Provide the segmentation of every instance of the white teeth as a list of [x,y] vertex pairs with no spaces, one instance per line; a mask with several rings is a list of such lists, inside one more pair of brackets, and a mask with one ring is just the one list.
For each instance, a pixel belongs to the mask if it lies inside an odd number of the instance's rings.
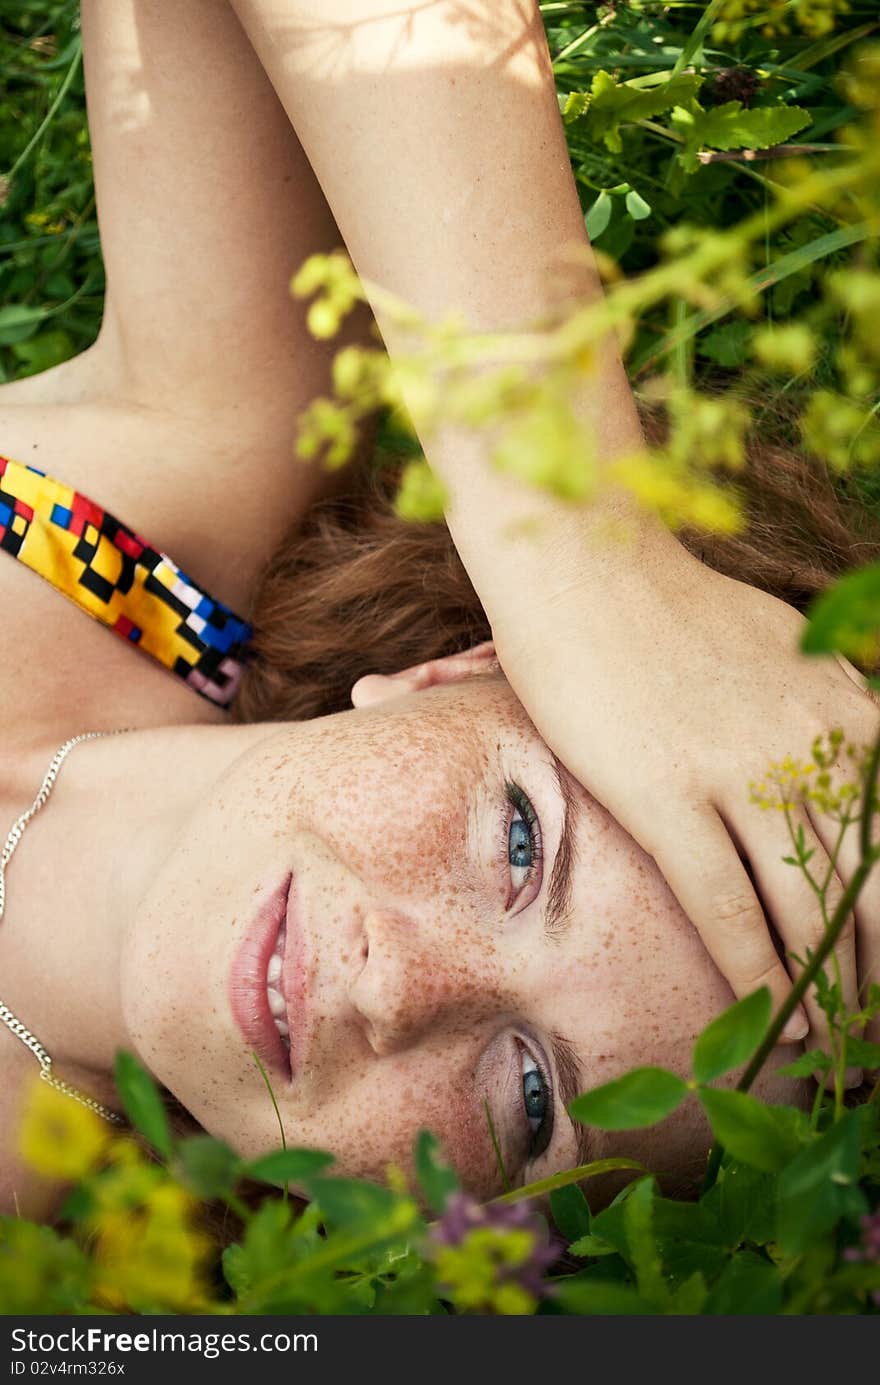
[[275,952],[271,957],[269,961],[267,973],[267,981],[270,987],[281,979],[282,965],[281,957]]
[[286,1007],[284,999],[277,990],[270,986],[266,989],[271,1013],[276,1019],[283,1018],[286,1012]]
[[276,1018],[275,1021],[275,1025],[282,1037],[289,1038],[289,1027],[286,1021],[282,1019]]

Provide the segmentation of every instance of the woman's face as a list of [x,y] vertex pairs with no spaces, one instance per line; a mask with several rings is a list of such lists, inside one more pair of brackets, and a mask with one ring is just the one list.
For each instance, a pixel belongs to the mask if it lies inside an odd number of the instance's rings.
[[[328,1149],[348,1175],[381,1178],[390,1161],[407,1167],[417,1131],[433,1129],[466,1185],[482,1197],[500,1191],[501,1180],[487,1116],[488,1107],[509,1181],[515,1184],[615,1152],[640,1158],[657,1172],[694,1173],[705,1156],[707,1137],[694,1102],[654,1131],[610,1135],[573,1125],[564,1107],[576,1093],[642,1064],[661,1064],[687,1074],[693,1037],[732,997],[653,863],[594,800],[561,771],[501,676],[485,675],[358,711],[273,730],[225,772],[157,876],[124,941],[122,986],[125,1021],[135,1050],[203,1126],[249,1156],[279,1145],[278,1121],[251,1050],[262,1051],[290,1144]],[[793,1085],[771,1077],[764,1086],[778,1099],[791,1099]],[[289,1029],[289,1054],[269,1005]]]

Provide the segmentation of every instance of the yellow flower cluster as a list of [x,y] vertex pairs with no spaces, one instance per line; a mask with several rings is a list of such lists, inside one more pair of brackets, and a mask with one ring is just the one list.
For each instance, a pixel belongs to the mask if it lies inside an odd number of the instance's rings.
[[[834,729],[826,736],[819,736],[813,741],[811,761],[801,762],[790,755],[771,763],[761,781],[750,783],[750,801],[765,809],[786,812],[799,803],[812,802],[822,812],[838,822],[855,822],[859,817],[854,811],[860,797],[867,751],[845,741],[842,730]],[[856,778],[843,778],[832,773],[844,759],[849,761],[848,773],[855,772]]]
[[166,1171],[150,1161],[131,1137],[117,1134],[91,1111],[36,1078],[29,1096],[19,1131],[19,1150],[25,1162],[46,1178],[80,1183],[89,1201],[80,1223],[93,1239],[94,1292],[97,1301],[114,1310],[197,1312],[206,1297],[201,1271],[211,1243],[196,1227],[197,1202],[169,1178]]
[[74,1181],[86,1177],[98,1167],[107,1151],[111,1128],[92,1111],[35,1077],[19,1129],[19,1151],[24,1162],[45,1178],[66,1181]]
[[726,0],[713,27],[713,39],[717,42],[733,42],[739,39],[747,29],[757,27],[766,38],[791,34],[794,25],[810,37],[818,38],[832,31],[838,15],[850,12],[851,7],[847,0]]
[[510,1275],[527,1263],[532,1252],[534,1239],[529,1230],[512,1228],[478,1227],[469,1231],[458,1245],[439,1247],[434,1254],[438,1280],[443,1284],[445,1292],[460,1312],[490,1312],[502,1315],[528,1315],[534,1312],[538,1302],[533,1295]]

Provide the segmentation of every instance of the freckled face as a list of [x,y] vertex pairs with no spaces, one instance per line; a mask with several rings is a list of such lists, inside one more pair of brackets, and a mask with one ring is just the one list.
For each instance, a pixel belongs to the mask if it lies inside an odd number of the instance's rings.
[[[487,1104],[510,1181],[527,1181],[575,1163],[583,1156],[564,1108],[565,1073],[577,1064],[580,1090],[647,1062],[687,1071],[692,1038],[732,997],[654,865],[591,796],[564,778],[502,678],[485,675],[382,705],[271,731],[223,774],[154,882],[125,938],[122,1001],[131,1041],[151,1069],[205,1128],[249,1155],[278,1145],[278,1127],[267,1091],[230,1005],[230,976],[262,904],[290,877],[289,952],[295,952],[297,985],[289,987],[293,1076],[272,1079],[289,1144],[328,1148],[347,1174],[380,1178],[391,1160],[407,1166],[417,1130],[431,1127],[470,1188],[485,1196],[501,1187],[485,1109]],[[686,1112],[654,1132],[590,1137],[589,1158],[622,1151],[661,1169],[688,1171],[705,1154],[706,1138],[695,1112]],[[791,1099],[793,1085],[770,1079],[773,1096]],[[564,855],[571,861],[568,898],[559,875]]]

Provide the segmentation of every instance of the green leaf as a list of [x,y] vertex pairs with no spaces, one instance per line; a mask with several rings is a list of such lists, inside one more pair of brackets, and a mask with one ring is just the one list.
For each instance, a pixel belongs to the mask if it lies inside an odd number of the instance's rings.
[[635,1289],[619,1283],[596,1280],[576,1280],[573,1276],[554,1281],[554,1292],[556,1300],[565,1311],[572,1314],[604,1316],[615,1315],[644,1315],[656,1312],[655,1307],[642,1298]]
[[633,220],[640,221],[650,217],[652,209],[645,199],[634,189],[630,189],[625,198],[625,204],[627,212]]
[[180,1178],[189,1189],[201,1198],[210,1199],[221,1197],[233,1189],[241,1166],[241,1159],[230,1147],[206,1134],[201,1134],[186,1139],[178,1145],[175,1162]]
[[275,1198],[267,1198],[248,1222],[241,1244],[228,1247],[223,1256],[223,1271],[229,1285],[239,1297],[265,1280],[272,1279],[281,1267],[290,1262],[293,1243],[292,1225],[294,1218],[294,1206]]
[[833,1067],[832,1058],[821,1050],[810,1050],[791,1062],[777,1069],[778,1074],[795,1078],[811,1078],[815,1072],[829,1072]]
[[317,1177],[310,1181],[310,1195],[317,1201],[324,1222],[350,1230],[369,1231],[375,1229],[378,1235],[384,1235],[387,1225],[400,1201],[398,1195],[387,1188],[361,1180],[338,1177]]
[[334,1163],[334,1157],[326,1152],[309,1149],[289,1149],[274,1151],[242,1165],[242,1174],[258,1181],[282,1186],[291,1183],[303,1185]]
[[724,1244],[733,1251],[744,1241],[749,1241],[758,1246],[766,1245],[775,1238],[776,1191],[776,1175],[765,1173],[727,1158],[722,1167],[718,1182],[701,1204],[716,1211],[720,1235]]
[[789,1107],[766,1105],[746,1092],[701,1088],[698,1095],[716,1138],[735,1159],[767,1172],[775,1172],[784,1167],[800,1148],[799,1130],[802,1124],[801,1113]]
[[569,124],[578,119],[585,114],[592,99],[591,93],[585,92],[570,92],[562,106],[562,115],[565,123]]
[[20,304],[12,304],[0,308],[0,345],[12,345],[25,341],[34,334],[40,322],[49,315],[46,309]]
[[600,1258],[617,1253],[616,1247],[602,1238],[592,1234],[585,1234],[568,1246],[568,1253],[578,1257],[587,1257]]
[[166,1111],[159,1089],[152,1077],[131,1053],[121,1050],[116,1053],[114,1069],[116,1085],[126,1114],[134,1127],[144,1136],[155,1149],[167,1159],[171,1157],[173,1149],[173,1141]]
[[803,109],[784,105],[745,109],[740,101],[732,101],[696,115],[691,133],[691,141],[700,146],[725,151],[739,149],[767,149],[784,142],[811,123],[811,114]]
[[871,1070],[880,1068],[880,1044],[868,1042],[851,1035],[847,1040],[847,1062],[852,1065],[861,1067]]
[[414,1160],[416,1175],[429,1207],[438,1215],[442,1214],[448,1197],[459,1188],[459,1180],[452,1167],[443,1161],[439,1155],[440,1148],[438,1139],[428,1130],[421,1130],[416,1137]]
[[72,357],[75,353],[76,349],[72,339],[66,331],[55,329],[40,332],[26,341],[11,346],[12,355],[23,365],[17,372],[20,378],[42,372]]
[[686,1096],[688,1089],[686,1083],[675,1074],[657,1067],[643,1067],[579,1096],[569,1107],[570,1116],[581,1123],[605,1130],[624,1130],[653,1125],[671,1114]]
[[607,191],[602,190],[585,215],[585,226],[590,240],[594,241],[600,237],[607,228],[611,218],[613,207],[612,200]]
[[868,1208],[857,1187],[860,1167],[862,1110],[857,1108],[849,1111],[826,1132],[798,1154],[778,1177],[778,1240],[786,1252],[793,1255],[800,1254],[834,1225],[848,1211],[853,1210],[858,1215]]
[[582,1190],[577,1185],[569,1185],[551,1191],[549,1199],[551,1212],[556,1227],[568,1242],[574,1242],[589,1235],[591,1227],[591,1215],[589,1206]]
[[619,153],[622,148],[619,125],[653,117],[676,106],[686,106],[694,101],[702,79],[693,75],[679,75],[650,89],[627,83],[619,83],[607,72],[601,70],[594,75],[588,100],[580,93],[580,100],[572,103],[571,112],[567,114],[568,122],[578,120],[586,138],[596,143],[603,141],[609,150]]
[[229,1286],[237,1296],[243,1295],[250,1286],[246,1257],[240,1244],[232,1243],[225,1248],[221,1258],[224,1277]]
[[669,1312],[673,1314],[693,1316],[702,1312],[708,1292],[704,1276],[700,1270],[694,1270],[687,1279],[676,1288],[669,1298]]
[[748,358],[752,329],[750,324],[740,319],[735,319],[716,328],[699,339],[697,344],[700,355],[725,368],[732,368],[743,364]]
[[662,1309],[669,1305],[669,1292],[664,1280],[662,1263],[653,1228],[653,1203],[655,1190],[652,1178],[645,1178],[639,1182],[624,1206],[623,1218],[629,1258],[636,1275],[638,1291],[644,1299]]
[[22,1217],[0,1217],[0,1313],[4,1316],[32,1314],[66,1314],[80,1310],[91,1302],[91,1283],[96,1270],[84,1252],[73,1240],[46,1226],[38,1226]]
[[744,1251],[729,1261],[714,1285],[703,1308],[705,1315],[773,1315],[780,1311],[783,1296],[782,1279],[774,1265],[750,1251]]
[[754,1052],[766,1032],[770,1020],[772,1005],[770,993],[765,986],[730,1007],[708,1025],[696,1040],[693,1052],[693,1070],[695,1079],[700,1083],[709,1083],[745,1063]]
[[874,563],[841,577],[823,592],[808,610],[808,624],[801,637],[800,648],[806,654],[841,653],[858,661],[873,662],[880,644],[880,563]]

